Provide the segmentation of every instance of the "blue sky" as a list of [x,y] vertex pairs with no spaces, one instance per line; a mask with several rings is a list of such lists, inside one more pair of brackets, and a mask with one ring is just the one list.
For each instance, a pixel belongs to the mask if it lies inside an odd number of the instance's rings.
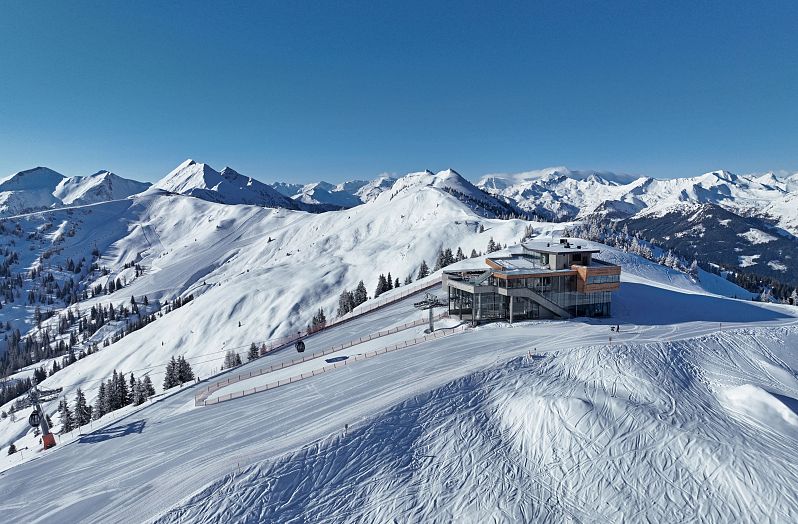
[[453,167],[471,179],[488,172],[515,172],[555,165],[666,177],[694,175],[722,167],[739,173],[768,170],[798,171],[798,3],[794,2],[400,2],[192,2],[4,2],[0,8],[0,176],[41,164],[69,175],[84,175],[105,168],[127,177],[155,181],[189,156],[220,169],[226,165],[265,181],[368,178],[380,173]]

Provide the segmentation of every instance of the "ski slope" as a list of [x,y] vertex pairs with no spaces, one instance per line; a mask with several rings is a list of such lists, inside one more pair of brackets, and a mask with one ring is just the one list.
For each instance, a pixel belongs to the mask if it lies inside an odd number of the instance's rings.
[[[0,476],[6,491],[0,509],[11,518],[34,522],[55,517],[68,521],[289,521],[294,520],[361,521],[453,519],[473,521],[571,517],[578,520],[663,519],[669,515],[713,521],[760,520],[762,516],[795,517],[797,509],[794,493],[774,488],[796,482],[793,453],[795,438],[763,417],[752,422],[733,389],[750,384],[777,398],[798,398],[797,358],[787,349],[798,341],[794,308],[750,303],[661,286],[633,275],[618,294],[616,323],[623,329],[609,341],[608,321],[585,320],[486,325],[469,332],[373,358],[288,386],[209,407],[194,407],[194,385],[115,422],[110,428],[48,451]],[[405,320],[408,303],[381,310],[361,325],[371,332]],[[325,333],[324,345],[350,339],[360,328],[350,322]],[[43,501],[30,508],[28,499]]]

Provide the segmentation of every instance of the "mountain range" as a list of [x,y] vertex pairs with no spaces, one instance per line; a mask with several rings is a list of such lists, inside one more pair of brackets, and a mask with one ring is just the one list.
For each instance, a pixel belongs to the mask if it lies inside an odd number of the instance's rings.
[[160,191],[189,196],[216,203],[253,205],[317,213],[340,209],[349,209],[372,201],[385,192],[395,195],[411,187],[431,187],[449,193],[485,218],[525,217],[556,221],[595,219],[611,221],[663,246],[703,262],[744,270],[790,283],[798,282],[798,174],[777,177],[774,173],[739,175],[721,170],[694,177],[658,179],[600,171],[576,171],[558,167],[516,174],[486,174],[475,185],[450,168],[436,173],[426,170],[397,177],[382,175],[372,180],[355,180],[334,184],[322,181],[308,184],[277,182],[266,184],[227,167],[218,172],[207,164],[187,160],[153,185],[121,178],[105,170],[85,177],[67,177],[43,167],[17,173],[0,182],[0,217],[59,207],[80,205],[124,198],[145,191]]
[[[0,357],[8,388],[39,375],[42,389],[62,390],[41,403],[59,437],[57,447],[43,451],[24,408],[13,398],[0,405],[0,463],[4,491],[0,511],[10,521],[44,520],[57,513],[62,520],[127,522],[310,521],[322,513],[331,521],[586,520],[622,520],[632,514],[654,522],[699,516],[715,522],[767,520],[767,515],[793,516],[798,500],[781,486],[798,482],[794,461],[798,384],[790,351],[798,338],[794,306],[750,301],[755,296],[718,275],[700,270],[683,272],[606,245],[584,241],[602,260],[622,266],[622,286],[613,298],[613,318],[485,324],[469,329],[455,316],[436,319],[436,332],[425,342],[427,314],[415,308],[421,294],[402,297],[405,290],[436,283],[440,270],[419,279],[421,265],[433,267],[444,249],[477,256],[491,245],[513,245],[530,236],[553,241],[571,224],[532,219],[516,199],[483,191],[454,171],[423,171],[372,184],[367,201],[349,208],[320,212],[319,203],[294,199],[237,172],[187,161],[144,192],[87,204],[78,195],[99,193],[59,190],[63,179],[46,169],[14,178],[4,189],[16,198],[41,196],[44,210],[0,218]],[[298,333],[322,313],[335,319],[341,301],[363,281],[374,311],[308,337],[302,359],[291,345],[222,370],[230,353],[246,360],[250,347]],[[738,215],[717,203],[682,202],[699,210],[690,235],[697,238],[704,223],[763,249],[757,263],[788,234],[764,228],[759,217]],[[155,391],[148,401],[104,409],[99,386],[117,392],[140,379],[150,379]],[[77,406],[78,389],[101,414],[80,429],[66,429],[61,400]],[[178,356],[191,364],[195,377],[169,388],[167,366]],[[627,185],[619,177],[567,175],[561,184]],[[212,383],[232,400],[206,406],[194,399]],[[650,219],[659,227],[675,218],[641,211],[623,221]],[[383,274],[401,285],[376,298],[375,285]],[[730,503],[742,484],[754,494],[744,504]],[[254,394],[257,380],[269,379],[280,387]],[[369,185],[355,183],[339,191],[356,194]],[[582,215],[586,224],[602,215],[594,209]],[[446,301],[439,286],[430,290]]]

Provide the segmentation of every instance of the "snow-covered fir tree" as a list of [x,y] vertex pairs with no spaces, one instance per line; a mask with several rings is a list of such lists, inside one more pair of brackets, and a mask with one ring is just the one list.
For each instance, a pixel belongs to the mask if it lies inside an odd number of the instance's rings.
[[429,274],[429,269],[425,260],[422,260],[418,272],[416,279],[417,280],[419,280],[428,276]]
[[255,343],[253,342],[250,346],[249,350],[247,354],[247,360],[250,361],[256,360],[259,356],[259,352]]

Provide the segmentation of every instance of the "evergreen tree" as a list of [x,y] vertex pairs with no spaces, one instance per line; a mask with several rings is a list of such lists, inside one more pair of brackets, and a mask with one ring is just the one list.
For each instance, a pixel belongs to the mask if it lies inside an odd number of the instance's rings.
[[61,421],[61,433],[65,433],[71,431],[73,428],[73,416],[66,400],[67,399],[61,399],[59,406],[59,413]]
[[398,276],[395,280],[394,287],[396,288],[400,287],[400,282]]
[[497,251],[499,248],[492,237],[490,237],[490,238],[487,245],[487,250],[486,248],[487,253],[491,253]]
[[407,275],[404,282],[404,285],[408,285],[412,283],[413,282],[413,278],[412,275]]
[[242,360],[239,354],[237,352],[235,355],[235,362],[236,366],[238,366],[242,365]]
[[[189,382],[194,380],[194,374],[192,369],[190,365],[182,355],[177,358],[177,375],[178,383],[181,384]],[[239,356],[239,364],[241,363]]]
[[155,395],[155,391],[154,386],[149,375],[145,375],[143,382],[143,387],[145,395],[145,400]]
[[419,268],[416,280],[419,280],[428,276],[429,274],[429,269],[427,265],[425,260],[422,260],[421,264]]
[[458,246],[457,251],[455,257],[455,261],[457,262],[461,261],[465,259],[465,256],[461,248],[461,247]]
[[137,379],[133,387],[133,392],[132,396],[134,405],[141,405],[146,399],[146,395],[142,381]]
[[351,291],[344,290],[339,297],[339,304],[337,314],[339,317],[351,312],[354,307],[354,295]]
[[106,389],[105,384],[106,383],[102,382],[99,387],[98,396],[95,402],[95,406],[92,410],[92,417],[94,421],[102,417],[106,413],[103,408],[107,405],[106,398]]
[[375,299],[388,289],[387,284],[386,277],[381,273],[378,278],[378,283],[374,295]]
[[226,353],[222,369],[230,369],[235,367],[241,363],[241,359],[240,358],[235,351],[229,349]]
[[118,380],[118,405],[116,408],[116,410],[129,404],[129,393],[126,381],[123,374],[119,373],[117,380]]
[[164,390],[169,389],[179,384],[178,377],[177,361],[173,355],[168,364],[166,365],[164,382],[163,385]]
[[326,317],[324,313],[322,308],[320,308],[313,317],[308,330],[312,332],[318,331],[323,328],[326,324]]
[[433,268],[433,272],[436,271],[440,270],[445,265],[444,258],[444,253],[442,249],[440,249],[436,258],[436,261]]
[[443,267],[453,264],[455,261],[455,259],[451,249],[450,248],[446,248],[443,254]]
[[252,361],[257,359],[258,357],[259,359],[259,353],[256,344],[253,342],[250,347],[247,356],[248,361]]
[[137,382],[132,371],[130,375],[130,380],[128,390],[128,404],[135,404],[135,400],[134,396],[135,388]]
[[470,258],[477,258],[479,256],[476,250],[474,249],[472,249],[470,256]]
[[365,302],[368,298],[367,291],[365,287],[364,282],[361,280],[358,284],[354,292],[354,305],[355,307]]
[[76,392],[74,412],[75,425],[80,426],[87,424],[91,418],[91,407],[87,405],[87,401],[82,391],[79,387]]
[[393,280],[390,272],[389,271],[386,278],[387,290],[389,290],[393,289]]

